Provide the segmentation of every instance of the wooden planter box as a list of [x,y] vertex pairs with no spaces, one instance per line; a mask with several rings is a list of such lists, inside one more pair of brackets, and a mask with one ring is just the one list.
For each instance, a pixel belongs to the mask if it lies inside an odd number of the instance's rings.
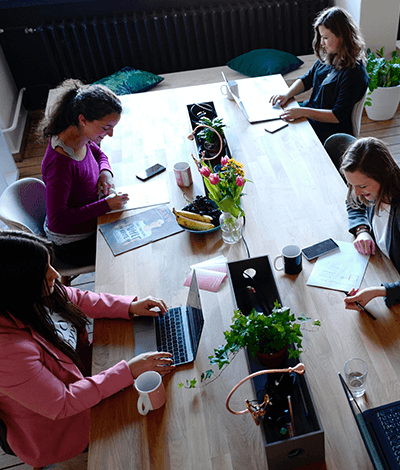
[[[306,373],[302,376],[295,374],[264,374],[252,379],[254,390],[258,403],[263,403],[266,392],[270,396],[272,405],[268,408],[269,412],[265,415],[259,428],[263,434],[269,470],[290,470],[305,465],[325,460],[324,433],[309,387]],[[252,301],[255,305],[262,303],[265,309],[272,309],[276,299],[281,304],[281,299],[269,259],[268,255],[266,256],[228,263],[229,276],[236,302],[236,306],[243,311],[249,311],[249,306],[245,302]],[[288,438],[288,433],[282,434],[286,428],[283,411],[287,406],[287,395],[291,395],[294,419],[295,436]],[[257,359],[248,354],[248,362],[251,373],[266,369]],[[249,298],[246,287],[254,287],[258,293],[257,297]],[[286,358],[283,368],[297,364],[299,360]],[[247,278],[243,273],[250,269],[254,270],[252,274],[253,279]]]

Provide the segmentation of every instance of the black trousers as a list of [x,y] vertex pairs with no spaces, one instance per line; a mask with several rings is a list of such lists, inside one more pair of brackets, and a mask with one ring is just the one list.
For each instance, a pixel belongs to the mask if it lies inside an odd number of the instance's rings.
[[57,258],[62,261],[71,265],[80,267],[83,266],[94,265],[96,256],[96,233],[87,238],[82,240],[62,245],[57,245],[53,243],[53,249]]

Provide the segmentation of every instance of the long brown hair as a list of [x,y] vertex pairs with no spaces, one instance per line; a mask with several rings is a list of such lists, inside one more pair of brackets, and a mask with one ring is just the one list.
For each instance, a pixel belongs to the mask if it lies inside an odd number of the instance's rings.
[[25,325],[30,327],[79,365],[79,359],[75,350],[58,336],[49,313],[56,312],[75,326],[79,334],[84,333],[88,320],[80,308],[70,301],[64,288],[57,280],[52,294],[49,293],[46,276],[49,261],[52,257],[52,247],[51,242],[35,235],[23,232],[5,230],[0,232],[1,259],[0,264],[0,297],[1,301],[0,314],[10,319],[11,315],[19,320]]
[[[332,7],[326,9],[319,13],[314,23],[314,31],[313,48],[317,57],[323,62],[333,66],[338,69],[346,67],[353,68],[359,63],[366,64],[366,46],[358,27],[349,13],[345,10],[339,7]],[[339,38],[339,48],[336,54],[327,54],[324,50],[321,44],[321,36],[318,27],[323,26],[331,31],[335,36]]]
[[50,111],[39,123],[36,129],[36,135],[41,139],[57,135],[66,129],[71,126],[79,127],[79,117],[81,114],[90,122],[101,119],[111,114],[122,114],[122,108],[121,102],[117,95],[105,86],[99,84],[87,85],[83,84],[80,80],[72,79],[67,79],[57,87],[55,91],[56,101]]
[[383,203],[390,204],[393,198],[400,200],[400,168],[394,159],[385,143],[380,140],[373,137],[368,137],[357,140],[349,147],[343,156],[340,171],[344,176],[346,171],[351,173],[358,171],[380,184],[380,189],[376,200],[372,203],[368,201],[362,196],[356,197],[354,193],[354,188],[349,183],[348,188],[347,202],[353,207],[359,207],[361,203],[365,205],[375,205],[378,212]]

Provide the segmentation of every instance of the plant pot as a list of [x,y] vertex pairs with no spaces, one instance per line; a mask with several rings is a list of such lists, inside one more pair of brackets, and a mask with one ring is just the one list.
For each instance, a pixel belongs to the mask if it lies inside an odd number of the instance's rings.
[[257,352],[257,356],[261,364],[265,366],[269,369],[273,369],[278,368],[282,365],[286,357],[287,350],[288,350],[289,345],[288,343],[282,350],[275,353],[270,354],[266,354]]
[[393,87],[379,87],[373,91],[370,96],[371,100],[371,106],[366,106],[366,112],[369,119],[376,121],[380,121],[392,119],[396,112],[400,101],[400,85]]

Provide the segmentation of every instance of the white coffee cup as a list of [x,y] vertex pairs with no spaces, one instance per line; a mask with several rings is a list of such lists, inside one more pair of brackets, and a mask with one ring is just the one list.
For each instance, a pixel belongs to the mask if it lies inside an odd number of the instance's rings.
[[188,163],[186,162],[179,162],[174,165],[174,172],[177,184],[180,186],[189,187],[192,183],[192,177],[190,167]]
[[237,97],[239,97],[239,90],[238,85],[236,81],[231,81],[227,82],[229,83],[231,91],[229,90],[226,84],[223,84],[221,87],[221,93],[225,96],[230,100],[234,100],[233,95],[232,97],[231,90],[236,96]]
[[139,398],[137,403],[137,407],[140,414],[145,415],[151,410],[157,409],[164,405],[166,401],[166,394],[161,375],[157,372],[153,371],[147,371],[143,373],[135,380],[134,385],[139,394]]

